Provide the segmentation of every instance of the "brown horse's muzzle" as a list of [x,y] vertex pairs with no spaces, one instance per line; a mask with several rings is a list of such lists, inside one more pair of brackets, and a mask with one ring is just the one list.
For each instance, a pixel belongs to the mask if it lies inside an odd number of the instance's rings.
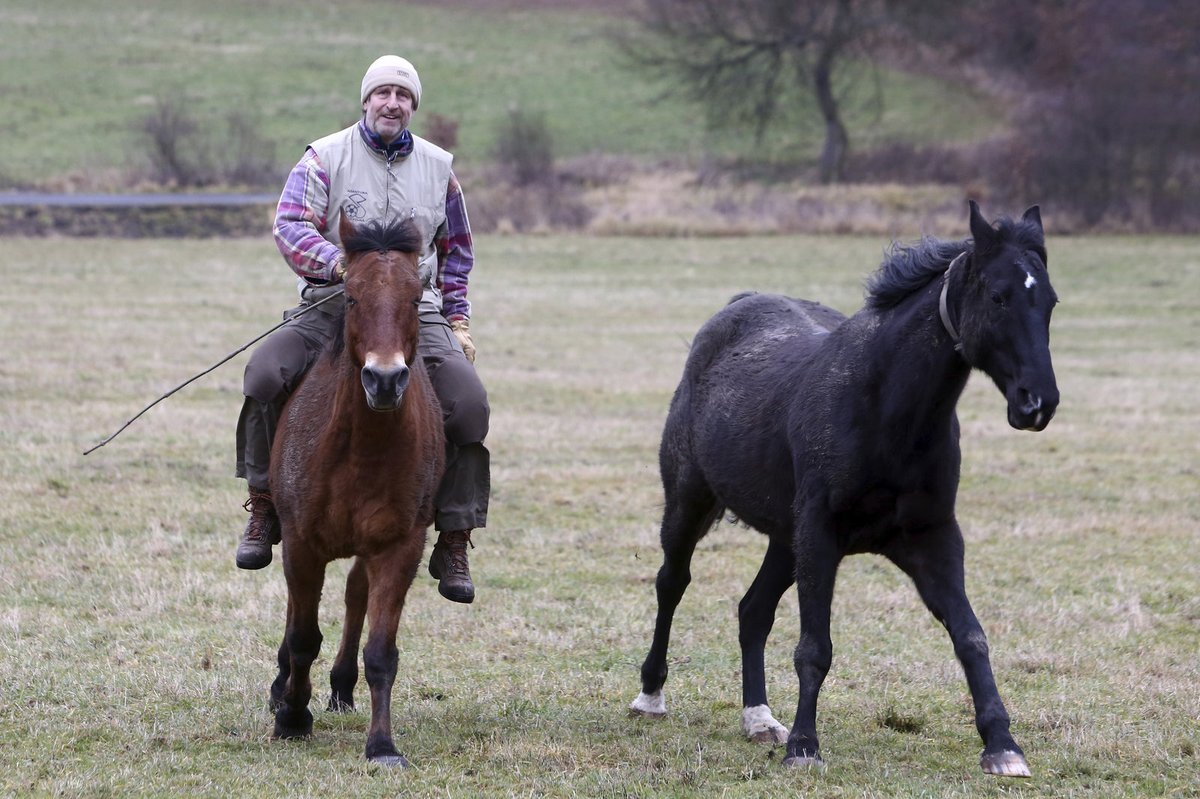
[[361,369],[361,380],[366,396],[368,406],[373,410],[383,412],[394,411],[399,408],[410,377],[410,369],[401,358],[398,362],[386,366],[373,362],[375,359],[368,359],[368,363]]

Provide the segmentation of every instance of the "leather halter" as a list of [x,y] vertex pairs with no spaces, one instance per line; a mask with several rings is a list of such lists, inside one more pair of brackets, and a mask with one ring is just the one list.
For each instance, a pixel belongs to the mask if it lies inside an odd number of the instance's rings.
[[943,281],[939,301],[939,314],[944,327],[954,343],[955,351],[962,353],[962,341],[956,329],[949,316],[947,303],[949,276],[954,267],[964,260],[968,253],[964,252],[951,261],[943,276]]

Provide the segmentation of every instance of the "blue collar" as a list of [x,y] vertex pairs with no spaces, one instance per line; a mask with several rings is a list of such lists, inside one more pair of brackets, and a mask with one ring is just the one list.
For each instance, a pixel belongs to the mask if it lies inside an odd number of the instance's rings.
[[360,120],[359,129],[361,136],[370,147],[384,155],[390,161],[397,157],[407,157],[412,151],[414,144],[412,135],[408,129],[404,129],[399,137],[389,144],[385,144],[380,137],[366,126],[365,120]]

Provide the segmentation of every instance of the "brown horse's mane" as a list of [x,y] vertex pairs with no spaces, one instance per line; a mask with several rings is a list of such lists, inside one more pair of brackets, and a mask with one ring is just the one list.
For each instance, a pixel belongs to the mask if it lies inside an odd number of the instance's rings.
[[416,225],[409,220],[403,220],[386,224],[379,222],[372,222],[356,230],[342,241],[342,245],[348,262],[363,254],[373,252],[382,253],[392,251],[411,253],[419,252],[421,248],[421,237]]
[[[419,230],[409,219],[386,224],[379,222],[373,222],[356,229],[341,241],[347,264],[369,253],[381,254],[394,251],[411,254],[421,251],[421,239]],[[326,346],[325,355],[330,358],[336,360],[344,349],[344,325],[345,305],[336,317],[335,334]]]

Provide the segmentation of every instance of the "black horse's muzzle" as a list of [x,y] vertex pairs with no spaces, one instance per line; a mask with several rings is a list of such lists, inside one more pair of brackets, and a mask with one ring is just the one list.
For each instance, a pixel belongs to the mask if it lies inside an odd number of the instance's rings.
[[1055,414],[1059,400],[1059,393],[1056,386],[1050,386],[1047,390],[1039,391],[1018,387],[1008,395],[1008,421],[1014,429],[1039,432],[1045,429]]

